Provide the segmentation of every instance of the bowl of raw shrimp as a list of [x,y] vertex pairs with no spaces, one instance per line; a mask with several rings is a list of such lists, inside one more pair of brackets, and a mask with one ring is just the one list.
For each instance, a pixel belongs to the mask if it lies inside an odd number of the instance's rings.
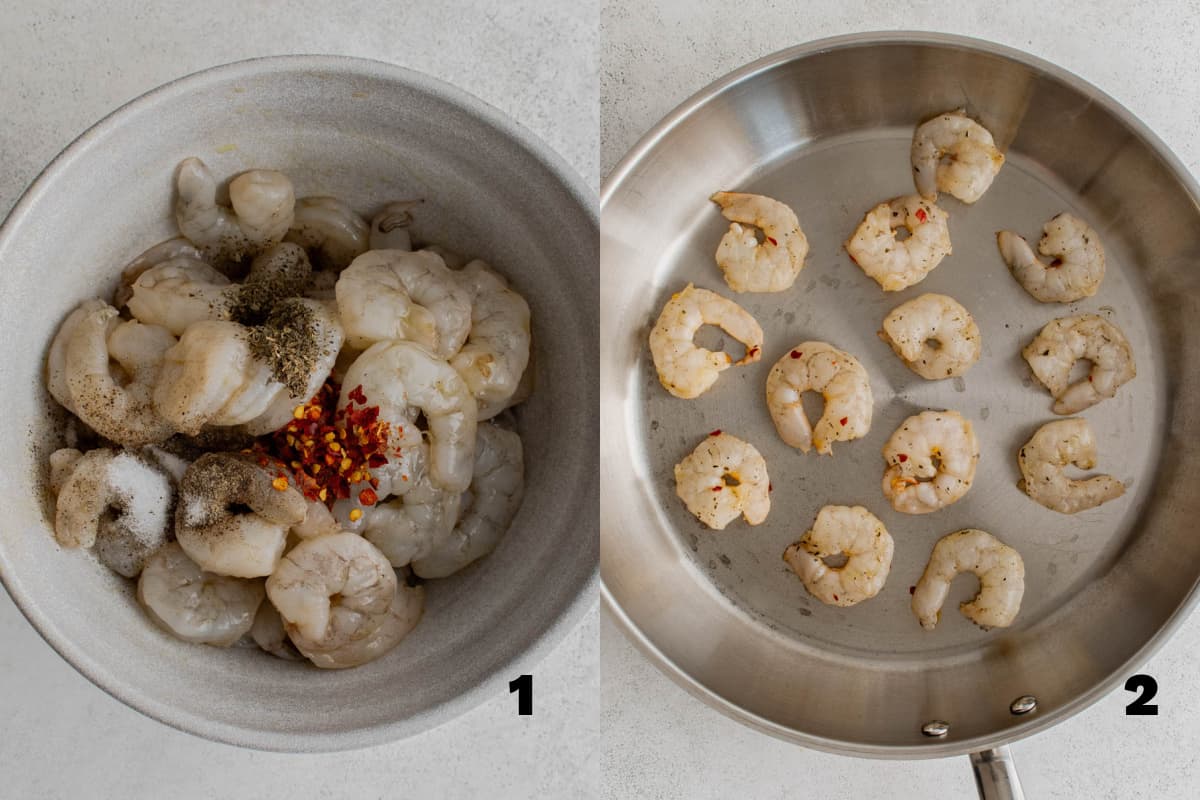
[[179,79],[133,101],[89,129],[46,168],[0,227],[0,334],[10,347],[0,366],[12,423],[3,427],[0,490],[7,511],[0,538],[0,576],[14,601],[51,646],[100,688],[154,719],[197,735],[254,748],[293,751],[349,749],[394,740],[436,726],[499,694],[543,657],[594,603],[598,560],[597,405],[598,229],[594,193],[538,139],[481,101],[424,75],[379,62],[328,56],[288,56],[235,63]]

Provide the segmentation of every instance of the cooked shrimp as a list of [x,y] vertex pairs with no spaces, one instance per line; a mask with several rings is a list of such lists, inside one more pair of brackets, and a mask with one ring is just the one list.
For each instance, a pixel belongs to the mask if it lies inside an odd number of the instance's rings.
[[930,513],[958,501],[971,487],[980,453],[979,446],[970,422],[954,411],[926,411],[906,419],[888,440],[883,449],[883,456],[888,465],[882,481],[883,492],[897,511],[910,514]]
[[280,477],[281,470],[271,470],[245,458],[223,453],[205,453],[189,467],[180,484],[175,531],[178,542],[192,559],[204,569],[218,574],[249,578],[268,575],[273,572],[283,552],[289,528],[305,520],[307,505],[302,494],[290,485],[286,477]]
[[154,245],[142,253],[127,265],[122,271],[120,284],[115,291],[113,305],[123,309],[132,295],[132,286],[143,273],[154,266],[183,257],[196,260],[202,260],[202,253],[184,237],[177,236]]
[[480,420],[491,418],[510,405],[529,361],[530,345],[530,313],[528,305],[521,295],[509,288],[505,279],[481,261],[475,260],[458,273],[460,280],[470,293],[472,304],[470,333],[461,350],[451,358],[450,362],[467,383],[479,406],[478,416]]
[[919,125],[914,132],[911,150],[911,158],[914,181],[919,194],[930,201],[935,201],[939,191],[945,191],[965,203],[975,203],[989,187],[1004,162],[1005,157],[996,146],[990,132],[959,109],[941,114]]
[[1038,245],[1039,253],[1052,259],[1048,264],[1036,256],[1026,239],[1011,231],[997,232],[997,244],[1003,259],[1009,267],[1014,277],[1029,294],[1041,302],[1069,303],[1096,294],[1105,272],[1105,254],[1097,233],[1083,221],[1068,213],[1060,213],[1044,225],[1044,233]]
[[[64,364],[67,385],[76,415],[99,434],[122,445],[134,446],[163,441],[176,432],[171,423],[156,412],[152,399],[152,391],[161,373],[165,354],[175,343],[174,337],[164,328],[135,321],[119,321],[117,309],[101,303],[78,319],[66,348]],[[110,363],[115,361],[121,369],[115,371]]]
[[331,301],[322,301],[307,299],[295,299],[287,302],[303,304],[311,313],[310,335],[315,346],[316,357],[312,363],[307,382],[300,392],[294,393],[285,388],[277,393],[275,397],[259,415],[245,423],[244,427],[247,433],[257,436],[276,431],[292,420],[295,408],[313,398],[331,373],[344,341],[344,333],[336,312],[336,305]]
[[385,249],[412,250],[409,227],[413,221],[412,209],[422,201],[413,199],[412,201],[395,201],[387,204],[372,220],[369,233],[369,249],[374,250]]
[[215,319],[228,319],[232,295],[235,288],[227,277],[202,261],[188,256],[181,256],[147,268],[133,283],[127,304],[131,314],[141,322],[164,327],[176,336],[182,335],[189,326],[197,321]]
[[[709,389],[716,381],[720,373],[732,365],[742,365],[756,362],[761,358],[763,332],[756,320],[736,303],[705,289],[697,289],[690,282],[684,290],[673,295],[664,307],[649,337],[650,349],[661,383],[674,396],[686,399],[695,398]],[[705,325],[718,326],[746,347],[745,356],[735,363],[727,353],[710,351],[696,346],[693,340],[698,330]]]
[[346,204],[336,198],[324,196],[299,198],[295,203],[294,218],[285,240],[298,244],[315,253],[319,267],[340,270],[368,249],[369,229],[367,223]]
[[[870,428],[873,409],[873,399],[868,374],[859,361],[849,354],[823,342],[807,341],[798,345],[787,353],[772,367],[766,382],[767,405],[780,437],[789,445],[807,453],[814,445],[820,454],[831,454],[833,441],[849,441],[866,435]],[[813,430],[803,408],[801,395],[808,391],[820,392],[825,401],[823,413]]]
[[1018,613],[1024,590],[1024,564],[1018,552],[982,530],[966,529],[947,535],[935,544],[928,564],[913,593],[911,607],[924,629],[933,630],[940,620],[941,610],[953,580],[959,573],[969,571],[978,576],[981,589],[972,600],[960,604],[960,610],[966,617],[983,628],[1004,627],[1011,625]]
[[164,474],[130,453],[102,448],[90,451],[77,458],[61,484],[56,503],[55,538],[64,547],[92,547],[101,538],[104,542],[105,563],[127,577],[136,576],[148,556],[167,541],[171,528],[169,512],[173,499],[172,486]]
[[420,588],[400,587],[391,566],[381,552],[363,538],[351,533],[326,534],[303,541],[287,553],[267,582],[267,594],[283,619],[285,628],[296,647],[316,665],[323,668],[351,667],[378,658],[396,645],[418,621],[423,604],[423,592]]
[[421,578],[430,579],[447,577],[493,551],[511,524],[523,500],[524,480],[523,447],[518,434],[487,423],[478,428],[475,469],[470,488],[462,497],[462,512],[457,524],[437,531],[428,550],[412,560],[412,570]]
[[[886,291],[898,291],[920,282],[952,251],[947,214],[931,202],[924,200],[918,195],[907,195],[881,204],[869,211],[850,239],[843,244],[853,261]],[[910,235],[902,241],[897,239],[895,231],[903,227]]]
[[339,312],[348,343],[354,348],[366,348],[376,341],[405,340],[416,342],[441,358],[448,358],[459,351],[471,328],[471,296],[439,256],[428,251],[372,250],[355,259],[341,274],[335,288]]
[[[1046,325],[1022,353],[1036,377],[1050,392],[1055,399],[1053,412],[1060,415],[1074,414],[1115,395],[1119,387],[1137,375],[1131,346],[1119,328],[1098,315],[1083,314],[1054,320]],[[1090,360],[1091,368],[1085,380],[1068,385],[1071,370],[1078,359]]]
[[711,434],[674,468],[676,491],[691,513],[711,529],[722,530],[741,514],[749,525],[757,525],[765,521],[770,509],[770,485],[765,461],[754,446],[734,436],[719,431]]
[[159,414],[178,430],[194,436],[207,424],[234,425],[250,421],[264,413],[284,387],[272,378],[270,366],[251,355],[245,327],[232,321],[209,320],[195,323],[188,328],[177,344],[166,351],[160,378],[154,390],[154,404]]
[[929,380],[935,380],[962,375],[979,359],[981,352],[980,332],[970,313],[957,301],[945,295],[929,293],[910,300],[894,308],[884,320],[879,335],[915,373]]
[[1050,422],[1043,425],[1018,452],[1018,463],[1023,477],[1018,486],[1039,504],[1064,514],[1071,514],[1094,507],[1121,496],[1125,490],[1125,485],[1110,475],[1097,475],[1084,479],[1070,479],[1063,471],[1068,464],[1088,471],[1095,467],[1097,452],[1096,440],[1089,424],[1082,417]]
[[435,486],[450,492],[463,492],[470,484],[474,458],[476,427],[476,403],[465,382],[451,366],[415,344],[401,341],[383,341],[369,347],[346,372],[338,408],[345,408],[357,388],[366,398],[366,405],[380,406],[380,417],[390,424],[389,454],[416,443],[420,434],[414,422],[418,410],[424,413],[427,422],[430,451],[430,476]]
[[267,653],[288,661],[302,661],[303,657],[289,639],[281,617],[269,600],[260,604],[249,633],[257,645]]
[[232,645],[251,629],[264,594],[263,581],[234,578],[205,572],[191,560],[177,543],[172,542],[164,546],[148,559],[138,582],[138,598],[154,620],[177,637],[186,641],[225,647]]
[[[733,222],[720,243],[715,257],[730,287],[737,292],[778,292],[790,288],[803,267],[809,246],[795,213],[782,202],[763,196],[743,193],[717,192],[709,199],[721,206],[722,214]],[[758,242],[756,229],[762,231],[764,241]]]
[[294,191],[290,180],[282,173],[270,170],[250,170],[235,177],[229,184],[229,196],[232,209],[216,204],[217,182],[207,167],[200,159],[192,157],[180,162],[176,178],[177,196],[175,206],[175,215],[180,232],[209,258],[238,260],[248,255],[254,255],[280,242],[293,223]]
[[[889,573],[894,551],[894,542],[882,522],[862,506],[843,506],[827,505],[820,510],[812,528],[798,541],[787,548],[782,558],[801,579],[809,593],[825,604],[847,607],[872,598],[883,588]],[[840,555],[847,557],[841,567],[830,567],[825,560]]]

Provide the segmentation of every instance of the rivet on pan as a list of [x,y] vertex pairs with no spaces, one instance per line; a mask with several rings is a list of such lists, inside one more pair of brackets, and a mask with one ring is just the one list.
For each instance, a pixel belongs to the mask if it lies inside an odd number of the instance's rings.
[[935,720],[926,723],[922,727],[922,732],[925,736],[937,738],[946,736],[950,729],[949,723],[943,721]]
[[1021,715],[1026,714],[1035,710],[1037,706],[1037,698],[1031,695],[1026,695],[1018,698],[1010,704],[1010,710],[1013,715]]

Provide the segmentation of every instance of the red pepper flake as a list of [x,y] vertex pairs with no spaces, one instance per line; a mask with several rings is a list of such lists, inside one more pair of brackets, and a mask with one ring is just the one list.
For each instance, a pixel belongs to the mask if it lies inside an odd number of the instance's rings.
[[900,463],[905,463],[908,459],[907,454],[900,453],[902,454],[898,454],[897,458]]
[[1093,376],[1089,374],[1088,379],[1089,382],[1093,382]]
[[844,417],[840,419],[840,425],[844,426],[847,425],[848,421],[848,417]]
[[778,242],[772,237],[768,236],[764,237],[774,246],[778,246]]
[[833,598],[835,601],[836,603],[839,599],[838,596],[835,594],[834,593]]
[[721,491],[723,487],[721,485],[717,485],[712,488],[712,492],[717,492]]
[[916,587],[915,588],[915,585],[909,587],[909,591],[910,595],[914,595]]
[[920,222],[923,223],[927,221],[927,214],[923,208],[918,208],[915,215]]
[[794,350],[790,352],[790,357],[793,359],[798,359],[802,357],[804,353]]
[[723,430],[719,429],[715,429],[709,433],[709,436],[717,436],[721,434]]
[[387,451],[392,427],[379,419],[378,406],[365,407],[367,399],[360,385],[347,394],[348,402],[344,408],[338,408],[340,385],[328,380],[310,401],[296,408],[289,423],[277,432],[259,438],[253,447],[263,465],[273,460],[290,469],[295,484],[309,500],[322,502],[331,507],[337,500],[351,497],[351,485],[366,482],[373,488],[360,491],[359,500],[364,505],[372,505],[379,501],[374,489],[379,483],[369,472],[388,463]]
[[768,489],[769,492],[773,491],[773,484],[769,482]]
[[753,356],[757,354],[760,348],[757,346],[752,346],[747,352],[747,356]]

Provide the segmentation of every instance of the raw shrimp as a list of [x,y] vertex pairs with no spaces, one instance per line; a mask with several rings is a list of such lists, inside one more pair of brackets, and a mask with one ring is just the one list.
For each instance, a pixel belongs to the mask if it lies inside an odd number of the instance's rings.
[[283,619],[285,628],[297,648],[317,666],[325,668],[351,667],[378,658],[397,644],[418,621],[423,604],[423,589],[399,586],[391,565],[380,551],[360,536],[346,532],[319,536],[304,541],[288,552],[267,582],[267,594]]
[[[447,492],[433,485],[428,472],[428,446],[422,442],[406,450],[403,461],[410,471],[398,487],[388,476],[381,480],[377,493],[381,496],[394,495],[393,499],[363,510],[368,520],[363,527],[363,536],[380,550],[394,567],[401,567],[429,553],[434,541],[447,536],[454,528],[459,516],[462,494]],[[492,425],[479,425],[477,436],[477,454],[479,449],[478,443]],[[386,474],[392,462],[377,471]],[[357,495],[356,487],[351,487],[351,499]],[[479,477],[477,464],[472,486]]]
[[966,116],[962,109],[941,114],[919,125],[914,132],[911,149],[911,158],[914,181],[919,194],[930,201],[936,201],[939,190],[946,192],[965,203],[975,203],[989,187],[1004,162],[1005,157],[996,146],[990,132],[978,123]]
[[702,442],[674,468],[676,491],[691,513],[711,529],[722,530],[741,514],[749,525],[757,525],[765,521],[770,509],[769,480],[765,461],[754,446],[732,435],[717,430]]
[[251,629],[264,594],[263,581],[247,580],[207,573],[192,561],[177,543],[172,542],[159,549],[147,562],[138,582],[138,598],[154,620],[177,637],[186,641],[225,647],[232,645]]
[[336,198],[324,196],[304,197],[296,201],[293,221],[285,240],[296,243],[317,254],[318,267],[340,270],[368,249],[369,229],[367,223],[346,204]]
[[259,415],[244,424],[247,433],[256,436],[277,431],[292,420],[295,408],[311,399],[330,375],[344,340],[344,333],[336,312],[335,302],[306,299],[299,299],[288,302],[301,303],[311,311],[311,335],[317,353],[304,389],[298,393],[293,393],[283,388]]
[[67,348],[81,321],[92,313],[109,307],[104,301],[97,299],[90,299],[84,301],[66,317],[59,327],[49,349],[47,361],[47,388],[53,398],[68,411],[76,413],[75,405],[67,381]]
[[420,578],[431,579],[445,577],[454,573],[476,560],[492,552],[511,524],[523,499],[524,471],[522,442],[517,434],[494,425],[486,424],[478,427],[475,468],[470,488],[462,497],[462,515],[451,529],[441,529],[434,537],[428,552],[412,560],[412,569]]
[[306,511],[304,519],[290,527],[290,532],[302,539],[307,539],[326,533],[335,533],[340,532],[342,528],[328,507],[322,502],[318,500],[307,500],[306,505]]
[[470,333],[461,350],[449,360],[467,383],[479,406],[478,418],[482,420],[491,418],[510,405],[529,361],[530,345],[530,313],[528,305],[522,296],[508,287],[506,281],[483,262],[476,259],[456,274],[470,293],[472,304]]
[[459,351],[471,328],[471,297],[438,255],[428,251],[372,250],[355,259],[341,274],[335,288],[339,312],[348,343],[354,348],[365,348],[375,342],[391,340],[406,340],[416,342],[441,358],[448,358]]
[[1068,464],[1088,471],[1095,467],[1097,452],[1096,440],[1089,424],[1082,417],[1048,422],[1040,428],[1018,453],[1018,463],[1023,477],[1018,486],[1039,504],[1064,514],[1071,514],[1094,507],[1121,496],[1125,490],[1125,485],[1110,475],[1097,475],[1084,479],[1071,479],[1063,472]]
[[[1119,328],[1098,315],[1083,314],[1054,320],[1045,326],[1032,342],[1023,349],[1022,354],[1036,377],[1050,392],[1056,401],[1053,407],[1054,414],[1065,415],[1077,413],[1115,394],[1118,388],[1137,375],[1131,346]],[[1081,358],[1092,363],[1086,379],[1068,385],[1073,366]]]
[[[649,337],[650,350],[662,385],[674,396],[686,399],[698,397],[715,383],[720,373],[730,366],[754,363],[761,358],[763,332],[756,320],[736,303],[705,289],[697,289],[690,282],[684,290],[673,295],[664,307]],[[698,330],[705,325],[718,326],[746,347],[745,357],[736,362],[725,352],[713,352],[697,346],[693,340]]]
[[[920,282],[952,251],[947,214],[931,202],[924,200],[917,194],[895,198],[872,209],[844,246],[853,261],[886,291],[898,291]],[[898,240],[895,231],[903,227],[910,235],[903,240]]]
[[[381,504],[365,505],[360,501],[360,493],[370,487],[378,498],[398,497],[406,494],[416,487],[423,485],[436,489],[429,478],[429,445],[415,436],[416,442],[410,445],[402,445],[388,452],[386,464],[370,469],[370,479],[350,484],[349,497],[336,500],[330,512],[342,530],[363,533],[372,523],[375,512],[380,508]],[[413,426],[406,429],[410,434],[417,429]],[[421,504],[428,504],[434,501],[422,499]],[[397,439],[402,442],[406,437],[402,435]],[[351,518],[355,511],[359,512],[356,518]],[[448,525],[455,524],[452,518]]]
[[123,309],[132,295],[132,286],[143,273],[154,266],[183,257],[195,260],[202,260],[202,253],[184,237],[177,236],[154,245],[139,255],[122,270],[121,281],[115,292],[113,305]]
[[879,335],[915,373],[929,380],[935,380],[962,375],[979,359],[981,352],[980,332],[970,313],[957,301],[945,295],[929,293],[910,300],[894,308],[884,320]]
[[[161,373],[165,354],[175,343],[175,339],[166,329],[131,320],[120,322],[117,309],[101,303],[78,320],[66,348],[64,364],[67,385],[76,415],[102,436],[123,445],[134,446],[163,441],[176,432],[174,426],[156,412],[152,399],[153,389]],[[113,370],[112,361],[119,365],[119,370]]]
[[913,593],[911,607],[924,629],[933,630],[937,624],[951,584],[957,574],[968,571],[978,576],[981,589],[972,600],[960,604],[960,610],[966,617],[983,628],[1004,627],[1011,625],[1018,613],[1024,590],[1024,564],[1018,552],[982,530],[966,529],[947,535],[935,544],[928,564]]
[[[881,521],[862,506],[843,506],[827,505],[820,510],[812,528],[798,541],[787,548],[783,554],[783,559],[802,581],[809,593],[825,604],[847,607],[872,598],[883,588],[889,573],[894,551],[894,541]],[[841,567],[830,567],[825,560],[840,555],[847,557]]]
[[425,414],[430,450],[430,477],[436,487],[453,492],[462,492],[469,487],[473,468],[476,430],[476,404],[465,382],[451,366],[415,344],[401,341],[382,341],[365,350],[346,372],[338,408],[345,408],[357,389],[367,398],[363,405],[380,407],[380,418],[390,424],[389,454],[416,443],[420,434],[414,422],[418,409]]
[[237,289],[227,277],[204,262],[188,256],[181,256],[147,268],[133,283],[127,305],[131,314],[141,322],[164,327],[176,336],[182,335],[189,326],[201,320],[228,319],[233,292]]
[[48,459],[50,468],[49,479],[49,487],[52,493],[57,496],[74,470],[77,463],[82,456],[82,452],[74,448],[62,448],[52,452]]
[[[849,354],[823,342],[805,341],[786,353],[771,369],[766,382],[767,405],[780,437],[789,445],[807,453],[814,445],[820,454],[831,454],[833,441],[847,441],[865,436],[871,427],[873,400],[868,374],[859,361]],[[808,391],[820,392],[825,402],[823,413],[813,430],[803,408],[801,395]]]
[[[810,246],[795,214],[786,204],[764,196],[743,193],[717,192],[709,199],[721,206],[722,214],[733,222],[718,246],[716,260],[723,272],[727,283],[735,292],[778,292],[790,288],[803,267]],[[764,241],[758,242],[756,229],[762,231]]]
[[190,326],[178,342],[165,353],[161,375],[154,392],[154,404],[159,414],[178,430],[189,435],[196,435],[207,424],[236,425],[262,415],[284,387],[272,378],[270,366],[251,356],[246,327],[231,321],[212,320],[197,322]]
[[132,578],[138,574],[146,558],[166,541],[171,530],[170,509],[173,499],[172,487],[166,475],[130,453],[101,448],[92,450],[75,460],[68,475],[63,478],[56,502],[55,538],[64,547],[91,547],[101,540],[104,544],[105,563],[122,574]]
[[1096,294],[1105,272],[1105,252],[1095,231],[1083,221],[1068,213],[1061,213],[1045,224],[1043,235],[1038,246],[1039,253],[1052,259],[1047,264],[1036,256],[1026,240],[1011,230],[997,232],[997,244],[1003,259],[1009,267],[1014,277],[1029,294],[1041,302],[1069,303]]
[[268,575],[273,572],[283,552],[289,528],[305,520],[307,505],[302,494],[290,485],[286,477],[279,477],[282,470],[271,470],[243,457],[221,453],[205,453],[189,467],[180,485],[175,531],[178,542],[192,559],[204,569],[219,574],[248,578]]
[[281,617],[269,600],[260,604],[249,632],[256,644],[264,651],[279,658],[290,661],[302,661],[303,657],[289,639]]
[[410,201],[395,201],[387,204],[372,220],[369,233],[369,249],[374,250],[385,249],[412,250],[411,238],[409,228],[413,220],[412,209],[422,201],[416,200]]
[[269,170],[250,170],[235,177],[229,184],[229,196],[232,209],[216,204],[217,182],[207,167],[199,158],[190,157],[181,162],[177,170],[175,216],[180,232],[209,258],[237,260],[249,255],[254,255],[280,242],[292,224],[294,211],[294,191],[290,180],[280,172]]
[[895,510],[909,514],[929,513],[956,502],[968,491],[973,481],[980,452],[978,443],[970,422],[954,411],[926,411],[906,419],[888,440],[883,449],[883,457],[888,465],[882,481],[883,492]]

